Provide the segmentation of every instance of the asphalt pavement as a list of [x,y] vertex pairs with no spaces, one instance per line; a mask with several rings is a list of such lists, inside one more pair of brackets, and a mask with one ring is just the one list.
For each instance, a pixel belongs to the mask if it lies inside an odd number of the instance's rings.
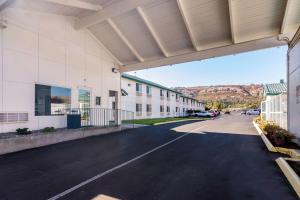
[[0,199],[22,200],[27,199],[33,200],[46,199],[88,199],[99,198],[103,195],[118,199],[129,200],[157,199],[162,200],[216,200],[220,199],[237,200],[249,199],[266,200],[284,200],[299,199],[274,161],[279,155],[267,151],[251,122],[253,117],[233,114],[222,116],[218,119],[198,122],[191,121],[144,127],[106,135],[95,136],[74,141],[65,142],[49,146],[9,154],[0,156]]

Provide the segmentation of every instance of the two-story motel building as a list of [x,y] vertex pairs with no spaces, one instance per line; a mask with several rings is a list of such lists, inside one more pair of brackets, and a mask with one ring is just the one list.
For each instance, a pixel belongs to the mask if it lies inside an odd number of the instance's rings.
[[187,96],[174,90],[156,83],[135,76],[124,73],[121,76],[121,85],[122,91],[121,104],[121,108],[130,111],[135,112],[135,119],[156,118],[172,117],[181,116],[185,116],[187,110],[204,110],[204,104],[195,99]]

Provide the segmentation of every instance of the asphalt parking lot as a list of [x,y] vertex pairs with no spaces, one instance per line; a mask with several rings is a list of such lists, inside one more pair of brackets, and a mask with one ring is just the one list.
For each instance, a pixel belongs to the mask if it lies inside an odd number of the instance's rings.
[[10,199],[14,200],[23,199],[92,199],[104,195],[118,199],[139,200],[145,199],[174,200],[180,199],[189,200],[223,199],[238,200],[248,199],[267,200],[283,200],[298,199],[295,193],[277,166],[275,160],[279,155],[267,151],[251,122],[252,116],[241,116],[236,114],[229,116],[223,116],[219,119],[196,122],[188,121],[155,126],[151,126],[105,135],[87,138],[0,156],[0,199]]

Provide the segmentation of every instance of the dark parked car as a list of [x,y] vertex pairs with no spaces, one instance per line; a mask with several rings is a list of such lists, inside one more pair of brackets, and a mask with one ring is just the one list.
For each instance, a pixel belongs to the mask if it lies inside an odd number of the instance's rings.
[[231,111],[227,110],[223,113],[226,114],[230,114],[230,112]]

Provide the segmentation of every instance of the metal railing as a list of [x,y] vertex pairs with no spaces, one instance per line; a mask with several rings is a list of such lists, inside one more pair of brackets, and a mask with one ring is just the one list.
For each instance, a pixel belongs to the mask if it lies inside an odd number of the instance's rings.
[[80,115],[81,121],[81,127],[103,127],[122,126],[120,125],[127,126],[129,128],[134,125],[134,112],[123,110],[118,109],[98,108],[73,108],[68,111],[67,114]]

